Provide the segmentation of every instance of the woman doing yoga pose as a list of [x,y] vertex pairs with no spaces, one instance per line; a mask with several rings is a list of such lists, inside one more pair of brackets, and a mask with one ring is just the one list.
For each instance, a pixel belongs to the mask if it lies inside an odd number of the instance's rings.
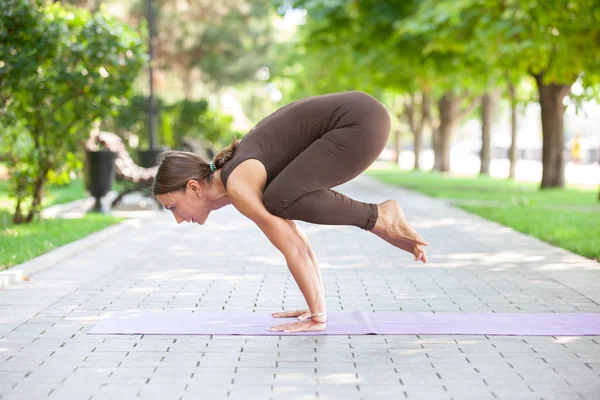
[[210,212],[230,204],[255,223],[282,254],[308,305],[308,309],[273,313],[273,317],[298,317],[298,321],[273,327],[272,331],[296,332],[325,330],[326,326],[326,304],[322,281],[313,251],[307,238],[293,220],[299,220],[317,224],[355,226],[371,232],[393,245],[414,255],[414,261],[428,262],[424,247],[427,243],[408,223],[398,203],[394,199],[378,204],[362,203],[330,189],[358,176],[376,160],[384,148],[389,136],[390,120],[387,110],[380,102],[366,93],[353,91],[311,97],[288,104],[262,120],[238,142],[237,140],[217,154],[213,162],[207,162],[195,154],[175,151],[164,153],[153,186],[153,194],[174,216],[179,224],[183,221],[204,224]]

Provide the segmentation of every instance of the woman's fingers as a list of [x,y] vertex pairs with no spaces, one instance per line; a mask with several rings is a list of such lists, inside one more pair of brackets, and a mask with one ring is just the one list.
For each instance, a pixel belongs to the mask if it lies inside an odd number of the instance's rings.
[[311,312],[309,311],[307,311],[302,314],[303,315],[298,316],[298,319],[302,321],[305,320],[309,319],[311,316]]
[[423,237],[417,234],[417,236],[414,240],[414,241],[417,245],[428,246],[429,244],[425,241]]
[[423,263],[427,263],[428,259],[428,258],[425,252],[423,251],[419,251],[421,252],[416,253],[414,257],[414,261],[422,261]]
[[284,324],[276,326],[275,326],[268,329],[268,330],[278,332],[280,332],[286,329],[289,324]]
[[275,318],[286,318],[299,317],[307,313],[310,315],[310,312],[307,310],[295,310],[291,311],[273,312],[272,315]]
[[322,331],[326,328],[326,324],[316,324],[310,320],[308,321],[299,321],[289,324],[284,324],[272,327],[267,330],[275,332],[292,333],[297,332],[318,331]]

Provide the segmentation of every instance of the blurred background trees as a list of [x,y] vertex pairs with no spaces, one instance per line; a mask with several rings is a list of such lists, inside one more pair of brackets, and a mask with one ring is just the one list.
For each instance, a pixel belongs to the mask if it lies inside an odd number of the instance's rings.
[[0,40],[1,48],[0,59],[1,121],[0,151],[7,160],[11,192],[16,199],[13,223],[30,222],[40,212],[45,186],[48,181],[68,180],[68,170],[80,167],[80,144],[87,136],[92,122],[107,115],[121,99],[129,95],[133,81],[143,67],[143,49],[139,35],[128,27],[101,13],[91,14],[81,8],[62,7],[58,4],[40,5],[23,0],[8,0],[0,5]]
[[[516,108],[519,101],[516,88],[528,80],[535,82],[537,93],[528,100],[540,102],[541,112],[543,173],[540,187],[564,187],[565,143],[563,114],[568,104],[580,105],[582,100],[597,99],[600,62],[597,49],[600,41],[600,12],[597,2],[592,0],[565,0],[549,3],[536,0],[519,1],[465,0],[394,0],[383,2],[375,0],[285,0],[277,2],[281,13],[294,9],[305,11],[306,22],[300,29],[299,41],[302,51],[302,67],[297,68],[297,76],[288,75],[288,79],[299,80],[313,66],[305,59],[315,59],[320,66],[327,59],[326,70],[332,75],[314,73],[309,92],[330,91],[331,75],[338,77],[341,72],[345,76],[332,84],[340,88],[351,87],[367,89],[372,83],[379,89],[404,97],[404,115],[414,136],[415,168],[419,168],[419,154],[421,149],[423,126],[431,128],[431,142],[435,155],[434,168],[440,171],[450,170],[450,148],[461,122],[481,103],[479,116],[482,120],[481,173],[488,174],[491,155],[491,128],[498,105],[498,96],[502,95],[511,103],[512,142],[516,141]],[[511,165],[516,161],[516,143],[512,143],[510,153]],[[571,93],[571,87],[577,82],[580,89],[578,94]],[[334,55],[333,48],[342,53]],[[347,83],[345,78],[357,80]],[[509,175],[514,176],[513,165]],[[433,115],[431,104],[436,105]]]
[[[494,160],[506,159],[505,176],[515,178],[518,160],[541,161],[540,188],[564,187],[566,163],[598,163],[600,136],[564,121],[565,111],[575,109],[585,112],[597,101],[600,84],[600,11],[595,0],[560,0],[550,3],[537,0],[221,0],[70,0],[63,6],[47,1],[6,0],[0,6],[0,71],[1,153],[10,166],[15,195],[28,197],[35,215],[44,179],[68,181],[70,172],[81,169],[78,141],[85,137],[95,119],[102,129],[118,133],[133,152],[149,145],[147,15],[149,3],[154,16],[153,79],[158,112],[158,142],[162,148],[181,148],[187,140],[195,140],[211,153],[248,131],[256,122],[283,105],[303,97],[344,90],[364,90],[384,102],[394,117],[391,145],[396,162],[419,169],[453,170],[455,163],[473,155],[479,158],[477,173],[492,174]],[[34,216],[28,212],[16,219],[29,220]]]

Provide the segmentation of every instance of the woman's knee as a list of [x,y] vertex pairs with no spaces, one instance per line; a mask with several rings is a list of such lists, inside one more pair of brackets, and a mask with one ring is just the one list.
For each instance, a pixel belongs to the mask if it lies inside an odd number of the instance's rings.
[[389,113],[387,109],[383,104],[376,100],[376,104],[374,104],[373,109],[371,116],[371,122],[379,135],[383,138],[387,139],[389,135],[391,126],[391,118]]
[[289,213],[288,208],[283,200],[281,196],[275,193],[268,190],[262,195],[263,203],[266,209],[272,214],[278,216],[282,218],[287,219]]
[[367,93],[361,92],[353,92],[353,105],[357,111],[354,115],[357,124],[367,127],[371,135],[379,138],[382,140],[387,141],[390,132],[391,124],[391,118],[386,106],[374,97]]

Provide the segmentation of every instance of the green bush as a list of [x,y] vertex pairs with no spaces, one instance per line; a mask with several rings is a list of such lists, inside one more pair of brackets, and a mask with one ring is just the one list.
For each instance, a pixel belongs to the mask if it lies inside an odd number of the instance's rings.
[[[161,145],[171,148],[181,148],[183,138],[199,139],[203,141],[206,148],[212,150],[228,144],[233,139],[234,133],[231,126],[233,121],[232,117],[210,108],[207,100],[182,100],[172,104],[167,104],[158,97],[157,102],[159,111],[158,134]],[[103,119],[102,129],[117,133],[125,138],[129,135],[136,135],[139,140],[139,148],[145,148],[149,147],[147,120],[148,122],[148,96],[136,95],[129,101],[116,109],[110,117]]]
[[70,169],[80,167],[79,157],[80,145],[87,137],[93,121],[104,117],[125,97],[129,95],[133,83],[144,63],[143,43],[138,33],[101,12],[91,14],[85,10],[63,6],[57,3],[47,5],[25,0],[4,0],[0,5],[0,54],[1,121],[0,152],[7,155],[11,178],[10,193],[16,200],[13,223],[31,222],[40,211],[45,186],[48,180],[66,180]]

